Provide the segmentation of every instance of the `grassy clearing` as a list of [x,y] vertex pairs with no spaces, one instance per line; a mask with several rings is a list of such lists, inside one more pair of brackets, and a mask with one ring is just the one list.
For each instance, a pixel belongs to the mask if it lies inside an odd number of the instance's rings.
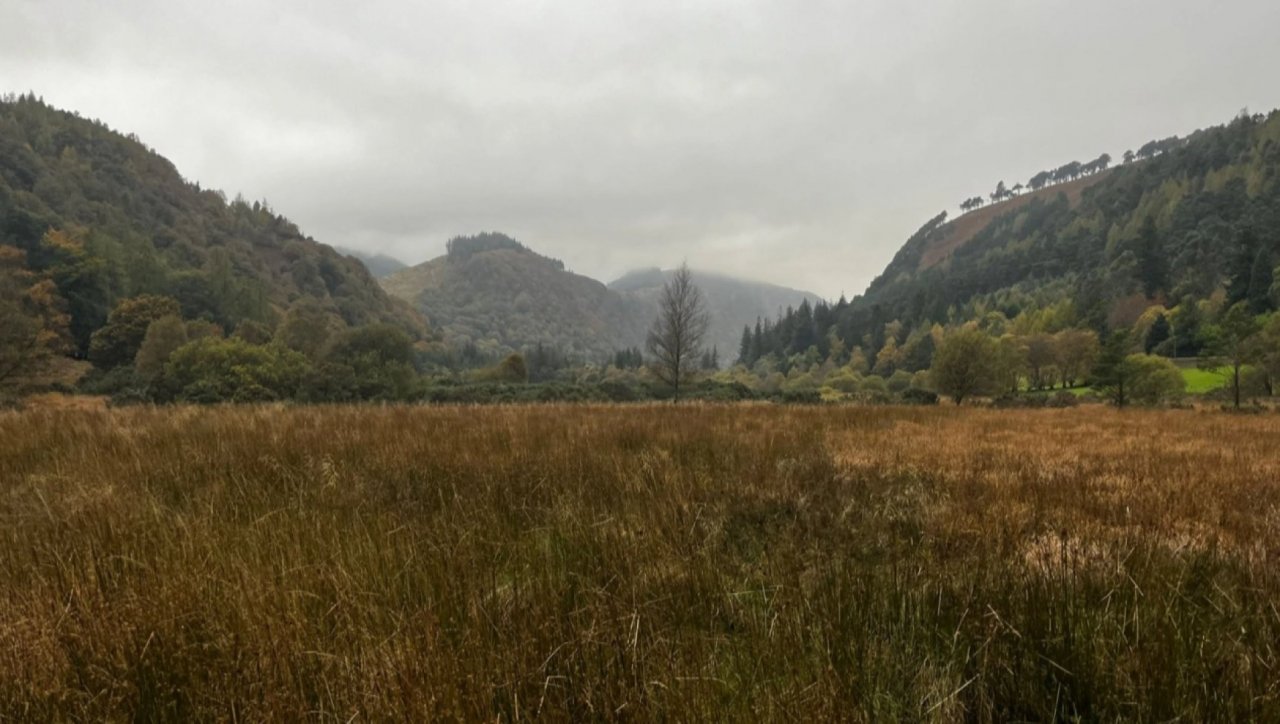
[[1182,367],[1181,372],[1186,385],[1186,392],[1190,394],[1205,394],[1221,389],[1229,384],[1231,377],[1229,368],[1225,368],[1210,370],[1201,369],[1193,367]]
[[10,412],[0,421],[0,719],[580,719],[1113,720],[1280,720],[1280,456],[1280,416],[1235,416],[1179,411],[788,408],[761,406],[250,408]]

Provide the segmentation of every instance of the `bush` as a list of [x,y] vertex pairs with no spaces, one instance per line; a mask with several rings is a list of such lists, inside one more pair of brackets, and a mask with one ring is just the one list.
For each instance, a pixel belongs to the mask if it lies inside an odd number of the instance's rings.
[[1128,397],[1136,404],[1154,406],[1175,400],[1181,397],[1185,389],[1185,381],[1181,372],[1174,363],[1166,358],[1142,354],[1134,354],[1125,358],[1124,365],[1128,380]]
[[1077,406],[1079,402],[1078,396],[1066,390],[1062,390],[1055,393],[1047,399],[1047,406],[1057,408],[1068,408]]
[[600,391],[609,401],[616,402],[631,402],[640,399],[640,395],[636,389],[625,383],[614,380],[607,380],[599,384]]
[[80,382],[79,390],[84,393],[92,395],[99,395],[116,396],[131,388],[136,388],[141,386],[132,366],[120,366],[107,370],[102,370],[98,368],[91,369]]
[[188,343],[174,351],[165,367],[163,378],[158,385],[162,397],[190,402],[211,403],[227,401],[250,402],[290,399],[296,396],[309,370],[309,364],[303,355],[278,345],[253,345],[241,339],[205,337]]
[[821,403],[821,393],[817,390],[788,390],[781,393],[778,399],[785,404],[800,404],[809,405]]
[[905,392],[912,386],[913,380],[913,374],[901,369],[894,372],[891,377],[887,380],[886,385],[889,391],[896,394],[901,394]]
[[903,391],[900,396],[902,401],[906,404],[919,405],[937,405],[939,401],[938,394],[932,391],[916,387],[912,387]]

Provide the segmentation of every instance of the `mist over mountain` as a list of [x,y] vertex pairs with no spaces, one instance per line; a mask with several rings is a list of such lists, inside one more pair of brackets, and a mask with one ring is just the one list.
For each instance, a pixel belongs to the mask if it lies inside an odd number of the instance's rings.
[[[715,350],[722,364],[730,364],[736,356],[743,326],[754,325],[759,319],[774,319],[807,301],[812,304],[822,300],[816,294],[767,283],[741,279],[727,275],[693,269],[693,281],[703,294],[710,322],[706,347]],[[631,303],[637,315],[643,319],[653,319],[658,313],[658,300],[664,284],[673,276],[674,270],[651,269],[633,271],[610,283],[609,288],[619,293]]]
[[382,278],[407,267],[408,265],[396,258],[380,253],[369,253],[347,248],[339,245],[334,245],[333,248],[340,253],[355,258],[362,263],[375,278]]
[[[621,349],[643,347],[648,327],[657,314],[657,297],[672,272],[654,268],[630,273],[607,285],[567,270],[561,261],[542,256],[512,238],[496,232],[451,239],[447,255],[389,275],[381,281],[386,291],[415,305],[452,347],[475,346],[483,356],[544,346],[586,361],[602,362]],[[717,350],[724,362],[731,361],[743,324],[753,323],[760,317],[776,317],[805,300],[818,301],[817,295],[769,284],[747,281],[719,274],[695,271],[694,278],[705,298],[711,325],[705,347]]]

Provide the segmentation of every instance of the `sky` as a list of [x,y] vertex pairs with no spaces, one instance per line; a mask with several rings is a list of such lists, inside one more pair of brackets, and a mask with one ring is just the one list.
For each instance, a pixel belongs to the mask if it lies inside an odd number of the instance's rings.
[[801,288],[832,298],[861,293],[911,233],[932,216],[966,198],[1073,160],[1120,154],[1147,141],[1225,122],[1244,108],[1263,113],[1279,106],[1280,4],[1274,0],[1034,0],[797,0],[426,2],[95,0],[0,0],[0,92],[34,91],[50,103],[137,135],[201,185],[267,202],[319,241],[420,262],[443,253],[447,238],[500,230],[579,272],[607,282],[631,269],[681,264]]

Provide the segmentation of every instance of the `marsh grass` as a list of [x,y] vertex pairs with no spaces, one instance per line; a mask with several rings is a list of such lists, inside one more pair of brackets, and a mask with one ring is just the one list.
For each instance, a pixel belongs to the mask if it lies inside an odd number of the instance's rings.
[[1026,411],[688,406],[385,407],[238,407],[0,412],[0,718],[16,720],[520,719],[1164,720],[1280,720],[1280,455],[1280,417],[1080,409]]

